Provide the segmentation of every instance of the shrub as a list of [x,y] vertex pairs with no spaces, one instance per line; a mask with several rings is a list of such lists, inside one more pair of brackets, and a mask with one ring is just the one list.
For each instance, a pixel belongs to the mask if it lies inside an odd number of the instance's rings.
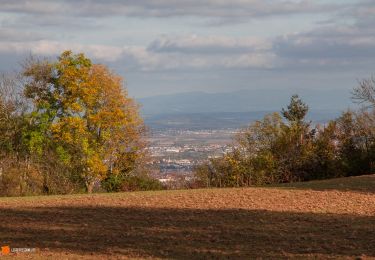
[[110,192],[127,191],[140,191],[155,190],[159,190],[163,189],[162,184],[157,180],[147,176],[148,175],[132,176],[111,175],[102,182],[102,187],[106,190]]
[[155,190],[159,190],[164,189],[162,185],[158,180],[151,178],[147,176],[131,176],[124,178],[124,179],[121,185],[121,191],[140,191]]
[[38,195],[43,193],[43,177],[39,170],[33,165],[28,164],[24,162],[20,162],[13,159],[7,158],[7,160],[2,160],[0,164],[0,196],[17,196]]

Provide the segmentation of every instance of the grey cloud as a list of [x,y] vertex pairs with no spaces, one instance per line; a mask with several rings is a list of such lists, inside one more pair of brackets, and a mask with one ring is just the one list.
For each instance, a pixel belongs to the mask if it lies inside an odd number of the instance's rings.
[[283,59],[287,66],[297,67],[302,66],[322,68],[329,66],[334,67],[361,68],[375,65],[375,5],[374,1],[363,1],[349,6],[342,12],[336,16],[337,21],[336,23],[318,27],[309,31],[286,35],[276,38],[274,42],[274,52]]
[[261,0],[191,0],[187,1],[175,0],[155,0],[151,1],[147,0],[110,0],[106,1],[96,0],[90,0],[72,1],[74,0],[59,1],[37,0],[31,1],[23,0],[17,1],[5,0],[1,2],[0,11],[7,12],[44,15],[48,14],[63,14],[69,16],[80,15],[94,17],[120,15],[151,17],[188,16],[186,15],[206,17],[233,17],[237,18],[242,17],[257,17],[277,15],[285,15],[306,13],[327,12],[336,10],[339,6],[316,4],[313,0],[290,1],[286,1],[271,0],[267,1]]
[[5,12],[17,13],[26,14],[47,14],[63,12],[68,10],[72,8],[67,8],[67,5],[64,4],[64,1],[58,1],[38,0],[34,1],[22,0],[18,1],[8,0],[1,0],[0,11]]
[[98,29],[99,25],[95,20],[85,17],[81,17],[78,19],[73,19],[69,16],[59,15],[47,14],[43,16],[36,19],[32,16],[23,16],[18,19],[12,23],[4,23],[9,26],[14,27],[14,26],[24,28],[37,26],[44,27],[63,27],[71,29],[69,30],[92,29]]
[[328,31],[319,32],[319,30],[301,34],[297,34],[280,37],[275,41],[274,48],[275,52],[280,56],[286,58],[311,59],[348,59],[359,58],[375,58],[375,36],[372,35],[362,34],[356,30],[352,32],[343,33],[332,27],[332,30]]
[[49,27],[53,29],[58,28],[65,28],[71,30],[81,30],[83,29],[88,30],[88,29],[92,30],[94,29],[103,28],[103,25],[97,19],[90,17],[73,17],[64,14],[46,13],[47,14],[20,15],[1,21],[1,26],[5,28],[17,29],[22,30],[30,29],[34,30],[38,27],[48,28]]
[[[19,54],[31,52],[40,55],[58,55],[61,51],[68,49],[85,52],[89,56],[99,61],[136,71],[205,70],[266,69],[291,69],[307,67],[322,70],[328,67],[343,66],[348,68],[352,67],[367,66],[374,64],[375,52],[375,20],[371,14],[375,11],[375,4],[370,1],[363,1],[355,5],[342,5],[343,9],[339,15],[353,19],[352,23],[328,23],[328,25],[316,25],[315,29],[268,39],[251,37],[207,36],[190,35],[186,36],[167,36],[156,39],[147,46],[116,46],[72,43],[48,39],[44,40],[42,36],[38,35],[17,33],[9,29],[0,29],[0,54],[15,53]],[[44,17],[52,20],[55,12],[58,22],[60,17],[66,17],[79,13],[87,15],[86,20],[96,15],[122,14],[133,15],[201,15],[205,17],[217,15],[223,18],[236,14],[255,15],[259,16],[292,12],[315,12],[321,8],[311,1],[283,1],[237,0],[229,1],[225,0],[183,1],[172,0],[106,1],[91,0],[81,1],[49,1],[37,0],[32,2],[26,1],[9,1],[5,0],[0,7],[1,10],[11,12],[22,12],[26,14],[42,14],[46,13]],[[32,17],[22,16],[26,23],[32,23]],[[59,16],[64,12],[67,16]]]
[[375,22],[375,4],[373,0],[363,0],[358,3],[349,6],[340,12],[341,17],[350,17],[354,18],[356,22],[354,23],[358,26],[366,27],[371,26],[373,26]]
[[21,32],[18,30],[11,29],[5,28],[0,28],[0,37],[1,41],[6,42],[23,42],[40,40],[44,38],[46,36],[41,33],[36,33],[27,31],[23,31]]

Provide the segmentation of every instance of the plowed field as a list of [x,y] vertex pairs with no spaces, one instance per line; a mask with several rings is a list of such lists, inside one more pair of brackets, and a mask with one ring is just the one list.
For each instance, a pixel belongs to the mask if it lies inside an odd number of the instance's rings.
[[22,252],[0,257],[4,259],[106,259],[151,258],[188,259],[248,258],[350,258],[375,258],[375,176],[366,176],[275,187],[253,188],[211,189],[105,194],[12,198],[0,198],[0,246],[8,245],[12,248],[37,248],[36,252]]

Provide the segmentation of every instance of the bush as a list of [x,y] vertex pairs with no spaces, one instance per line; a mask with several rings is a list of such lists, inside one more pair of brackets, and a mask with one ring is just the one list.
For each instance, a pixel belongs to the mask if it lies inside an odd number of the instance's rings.
[[114,174],[110,175],[105,179],[101,182],[101,185],[106,191],[111,192],[117,192],[121,190],[122,183],[124,179],[124,177],[120,175],[117,175]]
[[20,162],[7,158],[7,160],[2,160],[0,164],[0,196],[17,196],[38,195],[43,193],[43,177],[39,170],[35,166],[26,164],[25,162]]
[[131,176],[124,178],[124,179],[121,185],[121,191],[140,191],[155,190],[159,190],[163,189],[163,187],[161,183],[157,180],[146,176]]
[[142,176],[127,176],[115,175],[111,175],[101,183],[104,189],[110,192],[127,191],[140,191],[155,190],[159,190],[163,189],[162,184],[157,180],[147,176],[146,175]]

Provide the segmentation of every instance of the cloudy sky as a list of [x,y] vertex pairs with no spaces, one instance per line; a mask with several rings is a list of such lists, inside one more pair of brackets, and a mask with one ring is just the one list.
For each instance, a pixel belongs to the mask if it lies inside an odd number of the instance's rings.
[[126,82],[130,95],[138,97],[193,91],[222,92],[244,89],[279,89],[328,88],[347,91],[356,85],[357,80],[375,74],[375,0],[174,0],[16,0],[0,0],[0,71],[8,71],[16,69],[23,58],[31,54],[50,57],[55,57],[64,50],[70,49],[76,52],[83,52],[96,62],[104,63],[126,78]]

